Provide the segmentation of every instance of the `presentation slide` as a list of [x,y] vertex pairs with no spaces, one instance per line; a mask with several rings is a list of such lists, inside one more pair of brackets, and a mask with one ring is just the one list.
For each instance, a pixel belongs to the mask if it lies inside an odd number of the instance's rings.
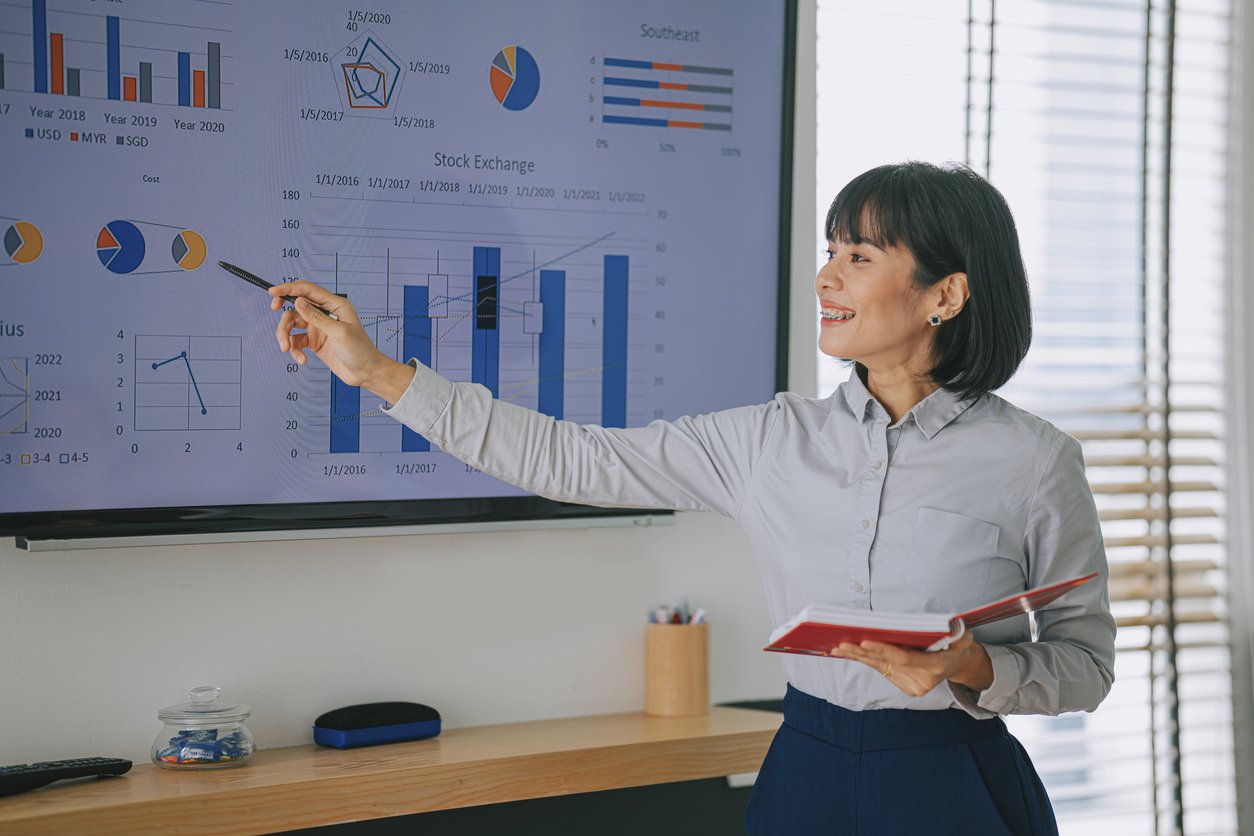
[[75,510],[526,495],[459,462],[382,413],[378,397],[340,382],[316,359],[301,367],[277,349],[267,296],[217,265],[229,261],[272,282],[306,278],[350,299],[382,352],[401,360],[415,358],[454,380],[480,383],[497,397],[576,422],[622,427],[767,400],[775,388],[784,23],[783,3],[741,3],[732,15],[721,2],[299,2],[295,0],[18,0],[0,5],[0,238],[0,514]]

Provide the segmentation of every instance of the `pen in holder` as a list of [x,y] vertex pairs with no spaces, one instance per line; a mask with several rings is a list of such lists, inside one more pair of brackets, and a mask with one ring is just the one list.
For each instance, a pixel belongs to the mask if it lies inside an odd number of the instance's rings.
[[709,709],[708,682],[708,623],[646,623],[645,682],[646,686],[645,713],[658,716],[684,716],[706,714]]

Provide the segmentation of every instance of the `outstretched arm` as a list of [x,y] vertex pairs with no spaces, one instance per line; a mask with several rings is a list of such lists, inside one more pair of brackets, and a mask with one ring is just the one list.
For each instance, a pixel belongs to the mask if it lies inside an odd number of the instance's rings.
[[[606,506],[708,510],[735,517],[780,408],[776,402],[628,429],[612,429],[557,420],[536,411],[496,399],[480,385],[451,382],[423,365],[398,363],[377,350],[348,300],[309,282],[299,281],[271,288],[273,311],[283,307],[283,296],[296,297],[295,310],[284,310],[276,331],[279,348],[304,365],[311,350],[345,383],[366,388],[392,405],[390,414],[459,459],[505,481],[538,494],[563,501]],[[318,310],[318,306],[335,315],[335,320]]]

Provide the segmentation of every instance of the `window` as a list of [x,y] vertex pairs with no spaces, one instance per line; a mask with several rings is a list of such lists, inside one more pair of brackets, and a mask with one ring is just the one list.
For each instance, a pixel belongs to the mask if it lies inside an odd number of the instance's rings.
[[[1004,192],[1016,217],[1032,284],[1035,338],[1022,369],[1000,394],[1082,440],[1111,564],[1112,608],[1120,624],[1115,690],[1094,714],[1009,718],[1010,726],[1032,753],[1066,834],[1236,832],[1229,646],[1225,611],[1224,282],[1228,194],[1225,173],[1232,0],[1192,0],[1150,5],[1140,0],[891,0],[873,5],[821,0],[818,15],[818,157],[820,217],[839,186],[873,165],[910,158],[966,161]],[[843,363],[820,358],[820,392],[828,392],[849,374]]]

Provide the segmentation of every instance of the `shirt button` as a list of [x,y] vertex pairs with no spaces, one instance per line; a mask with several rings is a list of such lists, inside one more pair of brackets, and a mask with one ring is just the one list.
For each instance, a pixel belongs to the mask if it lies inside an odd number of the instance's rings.
[[870,525],[870,521],[864,518],[861,522],[861,526],[864,530],[869,529]]
[[864,586],[859,582],[855,581],[850,584],[851,590],[855,593],[862,593],[864,590]]
[[873,464],[873,468],[876,470],[880,470],[883,465],[883,460],[876,460]]

